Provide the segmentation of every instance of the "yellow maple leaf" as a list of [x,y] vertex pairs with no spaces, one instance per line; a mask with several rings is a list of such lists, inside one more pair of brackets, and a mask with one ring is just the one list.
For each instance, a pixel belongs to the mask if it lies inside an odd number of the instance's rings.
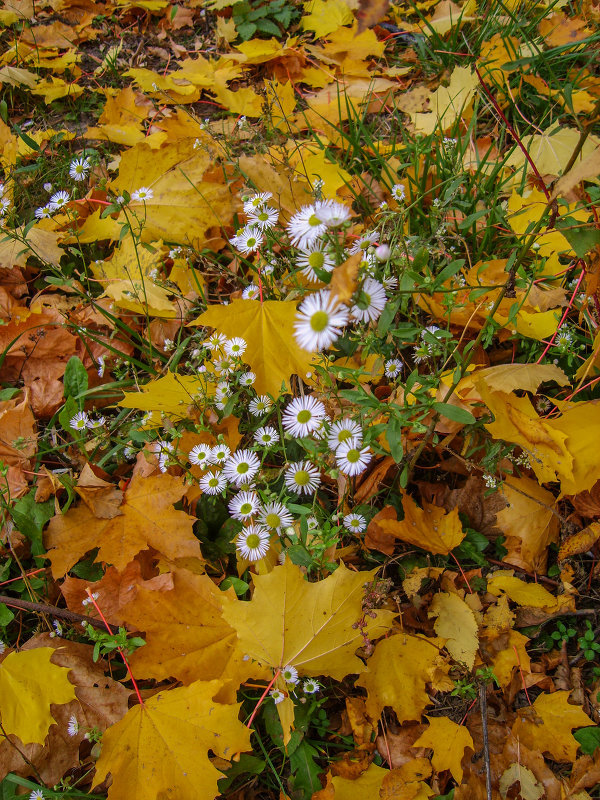
[[342,0],[310,0],[305,6],[305,12],[301,21],[302,29],[314,32],[318,40],[336,31],[343,26],[353,24],[354,16],[347,3]]
[[238,719],[240,704],[223,705],[213,700],[222,685],[219,680],[207,682],[195,682],[189,686],[158,693],[144,703],[130,709],[121,721],[107,729],[103,736],[101,754],[96,767],[96,783],[102,782],[110,772],[113,781],[108,793],[109,800],[126,797],[130,800],[152,800],[172,795],[181,800],[211,800],[218,795],[217,781],[223,776],[212,764],[208,755],[209,750],[222,758],[231,760],[241,752],[250,749],[250,732]]
[[357,778],[353,780],[337,775],[332,778],[331,783],[334,789],[334,793],[335,800],[355,800],[359,797],[363,800],[379,800],[381,785],[390,771],[371,763],[365,771]]
[[381,519],[378,523],[382,531],[434,554],[448,554],[461,543],[465,535],[462,529],[457,507],[447,514],[443,508],[428,504],[423,509],[419,508],[409,495],[404,494],[401,499],[405,518],[401,521],[393,519]]
[[178,314],[174,305],[169,299],[170,293],[149,279],[143,280],[117,280],[112,282],[106,287],[103,296],[110,297],[118,308],[129,311],[135,314],[146,314],[150,316],[166,319],[172,319]]
[[229,305],[212,305],[189,325],[210,326],[229,337],[240,336],[249,344],[243,358],[257,376],[254,388],[258,394],[268,394],[275,398],[279,396],[283,385],[286,392],[290,389],[289,376],[296,374],[305,381],[309,381],[308,373],[312,372],[314,356],[298,346],[294,337],[295,303],[284,301],[233,300]]
[[86,505],[81,505],[51,518],[46,534],[46,542],[54,576],[59,578],[88,551],[99,548],[96,560],[113,564],[117,570],[123,570],[138,553],[151,547],[171,559],[182,558],[201,558],[199,543],[193,532],[194,517],[173,508],[173,504],[180,500],[186,490],[182,479],[165,474],[143,477],[135,476],[129,485],[119,514],[111,519],[97,519]]
[[553,608],[556,604],[556,597],[552,594],[539,583],[528,583],[505,572],[496,572],[487,583],[487,591],[499,597],[503,592],[514,602],[521,606],[536,608]]
[[427,135],[433,133],[438,126],[443,130],[448,130],[471,103],[474,97],[478,82],[476,74],[466,67],[457,67],[453,70],[448,87],[440,86],[431,96],[431,113],[425,113],[417,112],[411,115],[416,131]]
[[506,498],[508,505],[496,513],[496,524],[506,537],[504,544],[508,552],[503,561],[528,570],[540,573],[545,573],[549,545],[559,540],[559,520],[552,511],[556,501],[552,493],[540,487],[536,481],[526,477],[511,476],[504,481],[499,491]]
[[[527,171],[531,172],[531,166],[524,154],[525,150],[542,175],[560,175],[569,161],[579,140],[580,134],[579,130],[561,125],[545,129],[542,133],[523,137],[523,150],[515,148],[513,152],[504,162],[505,166],[510,166],[516,168],[515,179],[521,181],[521,174],[519,168],[526,167]],[[595,148],[600,145],[600,139],[593,135],[588,137],[576,159],[574,167],[578,166],[581,161],[591,155]]]
[[441,669],[448,672],[439,650],[443,645],[440,640],[404,633],[400,633],[379,642],[368,662],[368,672],[360,676],[356,683],[367,690],[366,709],[371,719],[377,721],[386,705],[393,708],[400,723],[411,720],[420,720],[423,711],[431,702],[426,690],[426,684],[431,682],[434,676]]
[[74,83],[68,83],[62,79],[51,76],[47,76],[45,80],[36,85],[31,91],[32,94],[44,96],[44,100],[47,105],[57,99],[65,97],[69,97],[73,99],[83,94],[84,88]]
[[152,380],[140,387],[140,391],[134,392],[124,392],[124,398],[118,403],[121,407],[155,412],[159,414],[165,414],[174,420],[188,418],[188,408],[197,402],[197,397],[203,397],[211,392],[211,384],[201,377],[193,376],[168,372],[163,377]]
[[111,189],[118,195],[126,191],[130,194],[143,187],[152,189],[152,196],[144,201],[132,201],[130,206],[144,221],[141,238],[146,242],[162,239],[175,243],[189,245],[200,251],[209,242],[209,229],[231,224],[233,213],[237,203],[224,181],[222,170],[214,170],[214,159],[206,149],[194,148],[194,140],[190,138],[164,144],[158,149],[153,149],[144,142],[138,144],[125,151],[121,158],[118,177],[111,183]]
[[557,762],[571,762],[575,760],[579,744],[570,731],[574,728],[593,725],[593,722],[580,706],[573,705],[568,702],[570,691],[557,691],[551,694],[544,693],[539,695],[532,706],[520,709],[512,730],[513,735],[529,749],[548,755]]
[[50,713],[50,704],[64,704],[76,699],[75,688],[68,680],[69,669],[57,666],[50,661],[55,649],[48,647],[39,647],[35,649],[9,653],[0,666],[0,710],[4,733],[17,735],[24,744],[31,743],[43,744],[50,726],[56,722]]
[[207,680],[219,678],[226,683],[218,698],[223,698],[223,690],[230,689],[227,700],[234,701],[238,684],[250,674],[251,668],[236,648],[237,638],[236,633],[221,615],[224,594],[207,575],[196,575],[184,569],[173,569],[173,586],[172,590],[157,592],[140,585],[133,601],[122,609],[122,618],[144,632],[145,645],[130,656],[130,662],[135,675],[162,680],[173,677],[187,684],[200,679]]
[[146,280],[152,270],[162,265],[164,257],[164,250],[162,241],[151,242],[146,246],[141,246],[129,235],[117,247],[109,259],[93,261],[90,265],[90,269],[95,278],[100,282],[105,283],[110,280],[123,280],[136,281]]
[[[366,669],[364,664],[354,653],[363,640],[361,630],[351,626],[362,617],[362,603],[366,584],[373,579],[377,570],[353,572],[341,564],[332,575],[316,583],[306,581],[300,568],[287,559],[284,565],[276,567],[269,574],[253,576],[255,591],[251,601],[224,604],[223,616],[237,631],[241,648],[254,661],[275,671],[289,665],[294,666],[301,676],[328,675],[340,681],[348,674],[362,672]],[[394,614],[388,611],[377,611],[375,617],[366,619],[365,633],[374,639],[387,631]],[[274,623],[274,613],[279,621]]]
[[478,647],[478,625],[473,611],[462,598],[456,594],[446,593],[436,593],[433,598],[428,615],[430,617],[437,617],[434,627],[435,632],[441,637],[445,639],[445,647],[456,661],[466,664],[469,669],[473,667]]
[[463,771],[461,762],[467,748],[475,750],[474,744],[471,735],[465,726],[459,725],[445,717],[432,717],[426,716],[429,726],[414,743],[412,747],[424,747],[433,749],[433,755],[431,761],[433,766],[438,773],[444,770],[448,769],[458,784],[462,783]]

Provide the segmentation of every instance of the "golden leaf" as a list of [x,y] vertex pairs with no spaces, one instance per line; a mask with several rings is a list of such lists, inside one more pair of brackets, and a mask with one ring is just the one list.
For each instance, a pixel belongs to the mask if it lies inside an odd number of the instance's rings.
[[48,647],[39,647],[32,650],[9,653],[0,666],[0,709],[3,727],[6,733],[18,736],[24,744],[31,743],[43,744],[50,727],[55,721],[50,713],[50,704],[64,704],[76,699],[75,688],[69,681],[67,677],[69,670],[55,665],[50,661],[55,649]]
[[558,691],[551,694],[540,694],[532,706],[520,709],[512,730],[513,735],[530,749],[548,755],[557,762],[571,762],[575,760],[579,744],[570,731],[574,728],[593,725],[593,722],[580,706],[572,705],[568,702],[570,691]]
[[103,735],[101,754],[96,767],[96,783],[104,781],[108,774],[112,774],[112,784],[108,792],[109,800],[126,797],[130,800],[153,800],[175,794],[179,800],[211,800],[218,795],[217,781],[223,776],[212,764],[208,755],[209,750],[222,758],[231,760],[241,752],[250,749],[250,731],[238,720],[239,704],[223,705],[212,700],[222,686],[219,680],[207,682],[196,682],[188,686],[159,693],[145,702],[130,709],[121,721],[110,727]]
[[283,385],[286,392],[290,390],[290,376],[295,374],[305,381],[309,380],[307,373],[311,372],[314,356],[297,345],[294,335],[295,303],[280,301],[235,300],[229,304],[211,306],[189,325],[210,326],[229,337],[240,336],[247,342],[248,347],[243,357],[257,377],[254,387],[258,394],[268,394],[275,398],[280,396]]
[[210,228],[230,225],[237,204],[224,181],[223,172],[214,170],[214,160],[206,149],[194,149],[194,139],[182,139],[153,150],[146,142],[137,144],[124,152],[120,162],[119,175],[111,184],[111,190],[118,195],[126,191],[130,194],[143,187],[151,189],[154,196],[143,201],[131,201],[131,207],[144,221],[141,236],[145,242],[163,239],[174,243],[190,245],[199,250],[206,245]]
[[449,593],[436,593],[433,598],[428,616],[438,618],[434,624],[434,630],[438,635],[446,640],[445,647],[456,661],[466,664],[470,671],[473,667],[478,647],[478,625],[473,610],[458,595]]
[[432,764],[437,773],[448,769],[458,784],[462,783],[463,771],[461,762],[467,748],[475,750],[471,735],[465,726],[459,725],[445,717],[432,717],[426,716],[429,726],[414,743],[412,747],[425,747],[433,749]]
[[400,521],[393,519],[378,519],[379,530],[385,534],[390,534],[404,541],[419,547],[431,553],[448,555],[451,551],[461,543],[465,535],[463,531],[457,507],[447,514],[443,508],[432,505],[426,505],[424,509],[419,508],[409,495],[403,494],[402,500],[404,519]]
[[46,534],[46,545],[49,549],[48,557],[52,564],[52,572],[55,577],[63,576],[87,551],[99,548],[96,560],[113,564],[118,570],[122,570],[141,551],[151,547],[171,559],[184,557],[201,558],[199,543],[193,533],[194,517],[173,508],[173,504],[181,499],[186,490],[181,479],[164,474],[145,477],[134,476],[127,490],[119,515],[111,519],[97,519],[85,505],[72,508],[64,514],[59,514],[51,519]]
[[368,663],[369,671],[360,676],[356,683],[366,689],[368,694],[366,708],[371,719],[377,721],[386,705],[393,708],[400,723],[410,720],[420,720],[423,711],[431,702],[425,686],[431,681],[436,670],[441,667],[447,670],[440,652],[442,641],[435,639],[429,639],[423,636],[400,633],[379,641]]

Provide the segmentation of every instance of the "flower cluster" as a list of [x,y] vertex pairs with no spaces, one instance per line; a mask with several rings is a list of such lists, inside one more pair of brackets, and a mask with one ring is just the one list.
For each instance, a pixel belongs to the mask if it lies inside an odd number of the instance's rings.
[[[279,212],[268,204],[272,197],[271,193],[263,192],[245,198],[244,211],[247,217],[246,225],[238,230],[230,242],[242,255],[256,259],[256,266],[263,278],[276,270],[278,261],[273,255],[272,245],[290,242],[285,248],[286,256],[292,263],[294,276],[302,278],[309,288],[316,284],[316,291],[308,294],[299,306],[295,323],[295,338],[303,349],[313,352],[327,349],[333,345],[349,324],[369,324],[378,320],[387,303],[388,293],[395,290],[398,282],[392,276],[379,280],[375,277],[391,256],[391,249],[374,230],[354,235],[352,228],[352,211],[342,203],[328,199],[317,199],[314,203],[304,206],[293,215],[285,227],[278,226]],[[333,270],[353,255],[363,255],[356,290],[349,304],[341,303],[329,289],[322,286],[330,281]],[[243,292],[244,299],[262,299],[262,287],[252,283]]]

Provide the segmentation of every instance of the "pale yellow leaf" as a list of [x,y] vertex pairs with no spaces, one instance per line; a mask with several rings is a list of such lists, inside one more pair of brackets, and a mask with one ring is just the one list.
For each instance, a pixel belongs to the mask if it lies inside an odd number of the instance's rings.
[[478,637],[478,625],[473,610],[458,595],[449,593],[438,593],[433,596],[428,617],[437,617],[434,627],[436,634],[446,640],[445,647],[455,660],[466,665],[470,669],[472,669],[479,644]]

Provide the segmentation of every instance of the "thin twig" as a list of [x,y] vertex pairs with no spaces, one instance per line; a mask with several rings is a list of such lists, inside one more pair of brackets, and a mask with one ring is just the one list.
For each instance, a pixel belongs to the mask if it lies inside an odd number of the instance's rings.
[[489,743],[487,713],[487,685],[482,681],[479,685],[479,696],[482,725],[483,747],[483,753],[486,781],[486,796],[487,800],[493,800],[490,756]]
[[[75,623],[85,622],[98,629],[104,630],[105,626],[102,621],[65,609],[39,603],[36,603],[2,595],[0,595],[0,602],[8,606],[47,615],[53,617],[63,619]],[[110,633],[114,634],[118,633],[118,627],[110,626]]]

